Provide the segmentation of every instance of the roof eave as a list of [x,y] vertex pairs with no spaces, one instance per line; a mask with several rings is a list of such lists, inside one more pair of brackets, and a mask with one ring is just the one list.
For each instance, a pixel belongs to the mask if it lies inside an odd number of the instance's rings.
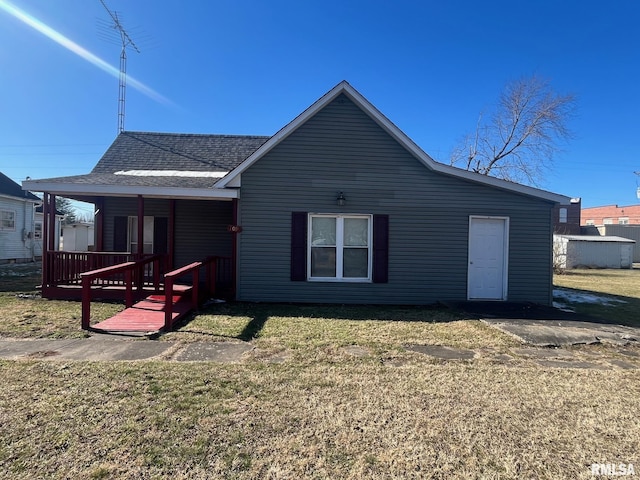
[[25,181],[22,188],[34,191],[51,193],[56,195],[97,196],[136,197],[140,195],[149,198],[201,199],[212,200],[230,200],[234,198],[239,198],[239,191],[235,189],[201,188],[167,187],[127,185],[104,185],[32,181]]

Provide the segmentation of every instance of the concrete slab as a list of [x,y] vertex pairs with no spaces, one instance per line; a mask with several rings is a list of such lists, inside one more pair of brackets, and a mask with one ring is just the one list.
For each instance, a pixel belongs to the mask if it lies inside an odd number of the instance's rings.
[[639,369],[640,367],[640,366],[623,360],[617,359],[607,359],[607,362],[619,368],[626,370],[632,370]]
[[640,328],[621,326],[608,321],[571,312],[568,312],[551,307],[523,302],[452,302],[447,306],[464,312],[473,318],[481,319],[486,323],[527,343],[537,346],[553,346],[604,343],[616,345],[628,345],[640,342]]
[[444,360],[472,360],[475,356],[475,352],[470,350],[458,349],[448,347],[433,345],[405,345],[405,349]]
[[200,361],[209,361],[223,363],[241,362],[243,354],[250,351],[255,347],[248,343],[217,342],[212,343],[196,343],[188,344],[175,355],[174,360],[179,361],[187,361],[191,362]]
[[88,340],[71,345],[61,351],[58,358],[62,359],[77,360],[100,361],[126,361],[152,359],[162,354],[175,344],[172,342],[165,342],[138,340],[126,340],[114,341],[109,339],[101,338]]
[[589,369],[596,369],[605,370],[610,369],[610,367],[600,364],[582,361],[573,361],[551,360],[538,360],[534,362],[543,367],[562,368]]
[[23,340],[12,339],[10,340],[0,340],[0,358],[9,359],[16,359],[22,357],[34,357],[38,358],[45,357],[58,356],[61,351],[79,341],[83,339],[67,339],[63,340],[47,339]]
[[638,342],[640,338],[640,329],[616,325],[602,324],[596,324],[588,322],[572,322],[568,321],[556,322],[514,319],[510,320],[500,319],[482,319],[485,323],[504,332],[516,337],[522,341],[531,345],[543,347],[553,346],[591,344],[604,343],[623,346]]
[[519,348],[510,350],[517,356],[540,359],[555,359],[570,360],[575,358],[575,355],[569,351],[557,348]]

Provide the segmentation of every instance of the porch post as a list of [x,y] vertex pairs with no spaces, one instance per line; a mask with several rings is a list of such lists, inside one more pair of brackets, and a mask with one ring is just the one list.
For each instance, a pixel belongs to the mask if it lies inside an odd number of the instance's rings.
[[55,249],[55,244],[56,222],[55,224],[57,210],[56,207],[56,201],[55,203],[56,198],[54,194],[50,194],[49,217],[49,229],[50,231],[48,241],[49,241],[48,250],[53,252]]
[[95,234],[94,243],[96,251],[101,252],[104,250],[104,240],[103,236],[104,232],[104,197],[100,197],[96,199],[95,206],[96,210],[95,219]]
[[168,231],[168,249],[167,270],[173,270],[174,261],[175,245],[175,219],[176,199],[169,199],[169,208]]
[[142,195],[138,195],[138,210],[137,233],[138,237],[137,254],[141,258],[144,252],[144,199]]
[[48,273],[49,269],[48,246],[49,240],[49,192],[43,192],[43,221],[42,236],[41,240],[42,244],[42,289],[44,294],[49,282],[48,281],[49,277]]
[[[237,288],[237,270],[238,232],[233,231],[232,236],[233,234],[232,245],[232,257],[231,264],[232,270],[231,274],[232,286],[232,290],[231,294],[233,299],[235,299]],[[233,217],[232,224],[234,225],[238,225],[238,199],[233,197],[232,202],[232,213]]]

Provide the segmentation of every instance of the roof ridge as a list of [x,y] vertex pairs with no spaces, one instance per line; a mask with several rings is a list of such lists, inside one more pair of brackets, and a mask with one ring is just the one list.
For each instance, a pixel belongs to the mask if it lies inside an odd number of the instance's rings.
[[121,132],[121,134],[130,135],[154,135],[171,136],[175,137],[179,136],[190,137],[218,137],[251,138],[271,138],[271,135],[227,134],[205,133],[192,133],[170,132],[162,132],[140,131],[130,131],[126,130]]

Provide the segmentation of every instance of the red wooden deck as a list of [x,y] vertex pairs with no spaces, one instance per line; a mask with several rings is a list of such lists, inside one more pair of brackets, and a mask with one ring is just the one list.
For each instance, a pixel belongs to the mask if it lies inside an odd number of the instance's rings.
[[[157,332],[163,330],[165,323],[165,295],[150,295],[147,298],[136,303],[133,306],[122,311],[110,318],[91,326],[92,330],[111,332]],[[174,323],[180,318],[190,312],[192,308],[190,297],[190,293],[188,292],[181,292],[173,296],[172,317]]]

